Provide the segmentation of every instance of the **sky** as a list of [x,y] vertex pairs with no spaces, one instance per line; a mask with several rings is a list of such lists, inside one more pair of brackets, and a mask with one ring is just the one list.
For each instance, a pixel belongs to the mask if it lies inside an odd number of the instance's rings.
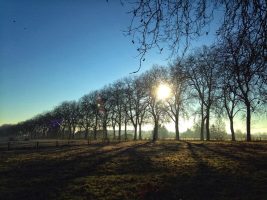
[[[130,9],[129,5],[121,6],[120,1],[92,0],[45,0],[0,0],[0,121],[0,125],[14,123],[28,119],[43,112],[51,110],[65,100],[76,100],[91,91],[96,90],[128,75],[139,67],[139,60],[137,47],[131,43],[131,37],[127,37],[124,32],[130,24],[131,16],[126,12]],[[170,62],[167,58],[170,52],[164,50],[161,55],[155,50],[148,53],[139,74],[150,68],[153,64],[166,65]],[[205,44],[209,45],[215,40],[210,33],[192,44],[196,47]],[[216,24],[212,24],[209,31],[215,30]]]
[[[61,102],[67,100],[76,100],[85,94],[93,90],[102,88],[103,86],[128,75],[139,67],[139,60],[136,48],[131,42],[131,38],[125,36],[124,32],[130,22],[130,16],[126,14],[129,8],[121,5],[119,1],[107,2],[103,0],[93,0],[89,1],[83,0],[74,1],[70,0],[63,1],[55,0],[40,1],[0,0],[0,118],[0,124],[15,123],[30,118],[39,113],[50,110]],[[146,70],[154,64],[167,64],[166,57],[152,52],[143,64],[141,72]]]

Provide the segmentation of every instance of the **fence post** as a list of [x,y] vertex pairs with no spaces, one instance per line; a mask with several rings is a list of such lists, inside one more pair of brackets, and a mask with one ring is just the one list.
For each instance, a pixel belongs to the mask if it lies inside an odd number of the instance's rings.
[[58,141],[56,141],[56,147],[58,147]]
[[38,151],[39,147],[39,141],[37,141],[36,144],[36,148]]

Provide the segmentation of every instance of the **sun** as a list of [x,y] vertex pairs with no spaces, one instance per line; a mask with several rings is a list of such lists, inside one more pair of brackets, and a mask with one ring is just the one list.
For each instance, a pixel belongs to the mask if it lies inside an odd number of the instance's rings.
[[170,87],[166,84],[160,84],[157,89],[156,94],[157,94],[157,98],[160,100],[164,100],[168,98],[169,96],[170,98],[171,91]]

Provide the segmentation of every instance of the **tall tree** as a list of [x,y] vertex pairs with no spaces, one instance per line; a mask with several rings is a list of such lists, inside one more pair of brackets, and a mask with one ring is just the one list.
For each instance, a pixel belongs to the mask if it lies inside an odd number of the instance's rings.
[[136,77],[132,78],[127,78],[125,82],[126,86],[126,97],[128,106],[127,113],[128,116],[134,128],[134,140],[137,140],[138,136],[137,135],[137,131],[139,125],[139,139],[142,139],[141,132],[141,127],[144,121],[147,105],[147,96],[146,90],[144,87],[143,80],[145,80],[141,77]]
[[115,120],[118,126],[118,139],[121,140],[121,133],[123,121],[124,107],[124,100],[125,96],[124,86],[124,82],[121,80],[114,82],[112,89],[113,92],[112,92],[114,104],[114,107],[116,115]]
[[107,86],[106,86],[101,90],[98,93],[97,101],[100,117],[102,124],[103,135],[103,139],[108,139],[108,127],[111,123],[112,119],[112,111],[114,106],[113,101],[112,94],[111,85]]
[[84,95],[80,100],[78,106],[79,104],[79,120],[81,125],[85,131],[85,139],[88,139],[89,130],[94,128],[95,124],[94,118],[95,116],[95,105],[96,103],[93,95],[90,93],[91,94]]
[[160,101],[158,98],[157,94],[157,90],[160,84],[167,81],[167,72],[166,68],[158,66],[153,66],[151,70],[148,71],[144,74],[145,86],[147,88],[148,104],[148,110],[151,114],[154,125],[153,134],[153,141],[156,141],[158,138],[158,131],[160,123],[164,121],[165,119],[166,114],[165,110],[166,110],[164,102]]
[[78,125],[78,121],[79,117],[78,113],[78,107],[76,102],[74,101],[66,101],[64,102],[56,108],[58,113],[59,113],[67,127],[69,132],[69,136],[68,137],[69,139],[74,138],[75,133],[77,125]]
[[188,75],[192,86],[196,92],[201,108],[201,130],[200,137],[202,141],[204,138],[204,125],[206,125],[206,139],[209,140],[210,138],[209,128],[210,120],[210,115],[211,109],[216,97],[216,92],[218,72],[218,66],[215,59],[212,50],[204,46],[200,51],[196,53],[192,56],[187,59],[185,66],[188,71]]
[[176,63],[170,66],[169,71],[168,77],[169,79],[168,81],[171,88],[171,97],[167,99],[168,107],[167,112],[173,122],[174,122],[175,126],[175,130],[176,140],[180,140],[179,126],[180,118],[182,113],[186,114],[186,108],[187,110],[188,108],[188,104],[187,104],[187,109],[185,103],[188,99],[189,94],[188,96],[189,91],[188,90],[188,86],[187,81],[188,83],[188,77],[186,73],[184,72],[184,68],[182,67],[180,62],[176,62]]
[[229,70],[224,70],[230,65],[229,60],[224,60],[222,59],[223,55],[221,55],[221,51],[219,48],[217,51],[218,56],[217,60],[220,64],[219,71],[220,77],[218,77],[218,97],[219,97],[217,102],[216,102],[218,110],[218,115],[220,116],[225,113],[227,117],[228,117],[230,126],[231,136],[232,141],[236,141],[234,126],[234,118],[241,109],[240,102],[240,100],[237,94],[238,92],[238,87],[236,86],[235,79],[232,74]]
[[267,66],[266,62],[262,56],[262,52],[258,48],[258,44],[259,40],[255,41],[251,35],[248,39],[247,35],[242,37],[238,37],[233,35],[230,37],[225,39],[225,47],[223,51],[225,56],[224,57],[228,62],[229,64],[226,68],[233,77],[234,83],[238,90],[236,94],[238,97],[244,104],[246,108],[246,123],[247,141],[251,141],[251,114],[256,108],[259,103],[263,101],[262,96],[262,88],[266,88],[266,70]]

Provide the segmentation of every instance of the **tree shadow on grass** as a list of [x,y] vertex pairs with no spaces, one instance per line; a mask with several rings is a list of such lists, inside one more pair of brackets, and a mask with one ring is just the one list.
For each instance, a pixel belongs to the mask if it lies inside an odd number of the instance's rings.
[[[203,144],[196,144],[188,142],[185,142],[190,153],[190,157],[195,161],[195,165],[192,169],[188,168],[187,171],[190,174],[181,172],[173,176],[169,176],[166,180],[167,184],[157,193],[151,195],[150,199],[219,199],[265,199],[267,196],[266,179],[260,179],[266,181],[255,182],[253,177],[234,174],[228,173],[223,170],[216,169],[212,166],[204,159],[210,156],[209,150],[204,147],[203,148]],[[246,169],[238,169],[245,171],[246,174]]]
[[47,160],[34,160],[29,162],[23,163],[8,170],[5,170],[5,174],[0,176],[2,181],[0,195],[5,197],[5,199],[55,199],[62,193],[67,186],[69,182],[80,177],[84,177],[92,175],[98,175],[105,174],[105,172],[98,171],[98,168],[116,157],[119,157],[124,154],[134,152],[134,149],[140,147],[148,145],[150,143],[142,143],[140,144],[136,144],[132,146],[123,147],[117,147],[113,149],[102,151],[98,151],[103,147],[101,146],[97,147],[94,152],[81,155],[74,156],[70,159],[66,158],[65,159]]
[[176,173],[173,177],[169,177],[168,182],[169,182],[168,187],[163,188],[160,192],[155,198],[156,199],[211,199],[215,199],[217,195],[217,188],[220,184],[220,176],[217,176],[216,171],[211,167],[203,160],[201,155],[197,152],[197,147],[192,144],[193,143],[185,142],[183,143],[186,144],[189,151],[190,158],[192,158],[192,166],[186,169],[188,173],[181,172],[177,174]]
[[[219,159],[228,155],[222,155],[217,152],[213,152],[213,147],[208,146],[204,143],[178,142],[154,143],[149,142],[145,143],[140,143],[123,146],[117,145],[107,149],[106,146],[95,146],[94,150],[86,151],[79,151],[72,153],[70,157],[64,157],[59,159],[47,160],[31,160],[16,167],[4,171],[5,173],[0,176],[1,180],[0,195],[5,197],[5,199],[64,199],[68,198],[85,199],[188,199],[261,199],[267,194],[264,189],[267,178],[255,183],[253,178],[249,176],[241,176],[237,174],[232,174],[216,168],[206,161],[208,157],[213,159],[214,155]],[[176,170],[165,165],[161,165],[161,162],[166,162],[165,157],[170,155],[180,155],[185,160],[179,160],[175,163],[186,167]],[[109,190],[101,190],[99,194],[87,189],[93,186],[90,181],[94,181],[102,187],[107,187]],[[119,191],[124,192],[126,196],[113,196]],[[244,173],[249,172],[246,168],[239,168],[236,170],[243,170]],[[229,157],[229,159],[235,159],[238,163],[240,160],[234,157]],[[217,151],[223,151],[223,147],[218,147]],[[77,185],[77,189],[71,189]],[[185,164],[189,161],[189,165]]]
[[180,144],[178,143],[154,143],[150,142],[152,143],[147,143],[147,144],[138,148],[132,148],[126,149],[128,150],[124,152],[124,157],[120,158],[121,157],[117,157],[119,165],[116,169],[116,173],[119,174],[136,174],[138,175],[150,173],[150,174],[155,173],[161,173],[166,172],[167,169],[151,160],[153,158],[162,158],[162,157],[177,153],[180,149]]
[[230,151],[225,149],[221,146],[219,144],[216,146],[210,146],[207,144],[203,143],[198,146],[203,149],[205,151],[214,154],[219,157],[223,157],[232,160],[250,170],[252,170],[267,169],[267,157],[266,155],[264,156],[257,154],[257,151],[259,151],[263,151],[261,150],[267,149],[262,146],[255,146],[255,145],[252,147],[255,151],[252,151],[248,149],[246,149],[246,144],[236,145],[234,146],[234,150]]

